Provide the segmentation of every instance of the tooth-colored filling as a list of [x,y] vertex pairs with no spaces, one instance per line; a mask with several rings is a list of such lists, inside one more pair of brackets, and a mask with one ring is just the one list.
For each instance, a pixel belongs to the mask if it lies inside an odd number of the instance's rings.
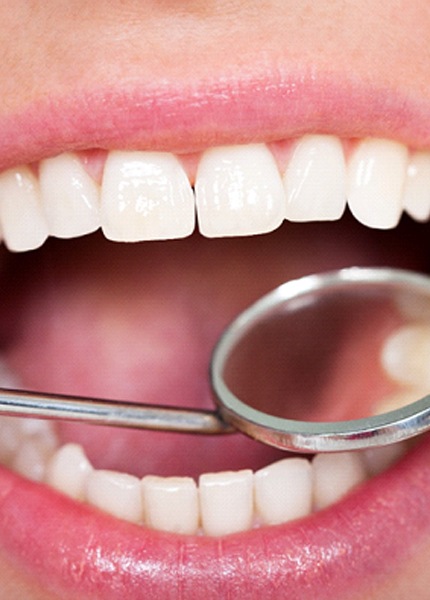
[[25,165],[0,174],[0,230],[8,248],[15,251],[29,250],[42,245],[48,236],[65,237],[79,236],[100,228],[109,239],[120,241],[181,238],[193,232],[196,216],[201,233],[210,237],[258,234],[276,229],[284,219],[295,221],[334,220],[341,217],[347,203],[355,218],[367,226],[383,229],[396,227],[403,209],[418,221],[427,220],[430,214],[430,151],[409,152],[403,144],[385,139],[368,138],[349,144],[331,135],[306,135],[297,140],[291,140],[286,160],[276,144],[256,144],[210,148],[196,158],[197,168],[191,171],[188,160],[166,152],[111,151],[102,156],[101,181],[95,181],[87,172],[84,155],[69,153],[41,161],[34,170]]

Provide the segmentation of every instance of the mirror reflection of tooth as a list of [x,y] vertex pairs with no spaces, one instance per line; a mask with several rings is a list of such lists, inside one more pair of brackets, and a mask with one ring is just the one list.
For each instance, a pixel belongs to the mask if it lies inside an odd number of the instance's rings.
[[393,381],[402,384],[430,390],[430,325],[420,324],[412,324],[401,327],[395,331],[386,339],[381,352],[381,364],[387,376]]

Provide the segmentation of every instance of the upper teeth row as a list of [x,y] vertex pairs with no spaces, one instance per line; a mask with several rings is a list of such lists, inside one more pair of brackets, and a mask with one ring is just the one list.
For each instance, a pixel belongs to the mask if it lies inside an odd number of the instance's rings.
[[67,238],[86,234],[101,227],[106,237],[118,241],[179,238],[191,234],[195,226],[196,211],[200,232],[209,237],[247,235],[268,232],[278,227],[284,219],[294,221],[331,220],[340,219],[347,204],[357,219],[369,227],[388,228],[396,226],[404,209],[417,220],[426,220],[430,214],[430,152],[409,152],[404,145],[390,140],[370,138],[359,141],[347,159],[341,139],[328,135],[306,135],[295,142],[285,168],[280,167],[273,153],[263,144],[210,148],[201,155],[196,174],[195,193],[179,159],[171,153],[134,151],[110,151],[107,157],[100,186],[86,171],[78,155],[67,153],[39,162],[38,175],[27,165],[0,174],[0,227],[5,243],[11,250],[20,251],[35,248],[44,243],[48,235]]

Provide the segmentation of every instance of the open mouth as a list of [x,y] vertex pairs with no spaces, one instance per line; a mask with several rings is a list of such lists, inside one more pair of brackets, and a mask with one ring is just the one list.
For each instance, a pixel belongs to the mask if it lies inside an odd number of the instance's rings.
[[[285,280],[311,273],[352,265],[385,265],[426,271],[428,266],[424,248],[430,211],[430,153],[410,150],[405,144],[381,138],[343,139],[334,135],[308,135],[280,142],[213,147],[195,154],[131,151],[87,151],[68,153],[5,171],[0,177],[0,220],[4,245],[16,253],[2,252],[2,299],[1,330],[2,358],[1,385],[42,391],[206,408],[212,405],[207,375],[210,351],[227,322],[254,300]],[[430,484],[425,466],[429,452],[425,438],[412,451],[395,445],[380,452],[292,458],[236,434],[222,439],[7,418],[1,418],[0,460],[7,468],[1,472],[0,521],[5,551],[47,590],[61,590],[61,597],[118,598],[118,590],[125,590],[130,598],[149,597],[235,597],[275,597],[287,585],[300,598],[348,597],[348,586],[378,586],[378,576],[369,584],[363,578],[370,567],[382,576],[395,570],[398,562],[411,556],[412,544],[419,544],[428,502],[422,498]],[[351,376],[366,386],[371,376],[368,363],[358,361]],[[58,538],[66,558],[58,565]],[[400,537],[392,522],[405,524]],[[332,556],[321,570],[321,556]],[[39,521],[46,512],[50,524]],[[345,576],[345,564],[355,563]],[[88,566],[79,571],[84,556]]]

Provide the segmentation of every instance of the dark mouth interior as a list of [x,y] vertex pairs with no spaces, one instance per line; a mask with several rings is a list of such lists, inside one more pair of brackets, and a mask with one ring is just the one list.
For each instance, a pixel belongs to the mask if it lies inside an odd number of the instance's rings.
[[[207,373],[211,350],[223,328],[241,311],[263,294],[285,281],[308,274],[350,266],[391,266],[427,272],[429,266],[426,252],[428,227],[405,218],[395,231],[372,231],[345,216],[340,222],[298,225],[287,223],[271,234],[240,239],[207,240],[196,234],[186,240],[132,244],[116,244],[106,241],[100,233],[76,240],[50,240],[39,250],[21,255],[4,254],[0,324],[2,354],[27,389],[152,403],[211,408],[212,402]],[[138,474],[197,475],[203,471],[260,467],[283,454],[237,434],[224,438],[119,430],[104,427],[61,423],[61,441],[76,441],[82,444],[96,467],[118,469]],[[357,371],[356,377],[362,379],[363,372]]]

